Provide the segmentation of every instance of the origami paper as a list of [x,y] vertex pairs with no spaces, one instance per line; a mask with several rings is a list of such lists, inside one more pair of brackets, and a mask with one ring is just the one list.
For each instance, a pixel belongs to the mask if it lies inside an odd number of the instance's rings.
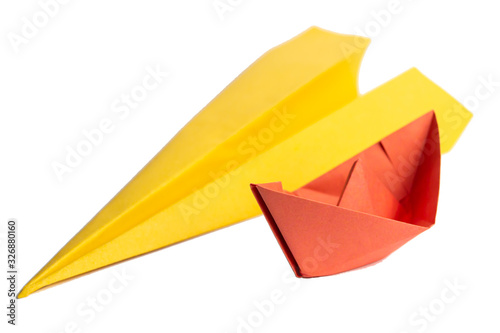
[[440,147],[438,126],[433,111],[421,117],[301,188],[293,192],[284,191],[280,182],[250,186],[271,228],[297,277],[315,277],[335,274],[368,265],[381,260],[419,234],[434,225],[438,199],[440,166]]
[[43,287],[225,227],[261,214],[259,208],[248,188],[250,183],[263,183],[281,179],[288,189],[296,189],[307,183],[430,110],[435,110],[440,129],[447,139],[442,141],[442,151],[451,149],[471,116],[459,103],[416,70],[411,70],[364,96],[358,97],[356,78],[366,39],[361,37],[340,35],[313,27],[289,41],[267,52],[240,75],[200,112],[74,237],[42,268],[22,290],[18,297],[24,297]]

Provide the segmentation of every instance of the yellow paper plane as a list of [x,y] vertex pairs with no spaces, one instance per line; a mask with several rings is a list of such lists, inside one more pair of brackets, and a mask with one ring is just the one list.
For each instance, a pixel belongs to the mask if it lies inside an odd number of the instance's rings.
[[435,111],[441,135],[441,148],[443,152],[449,151],[471,118],[471,114],[458,102],[414,68],[362,96],[357,95],[357,73],[368,40],[358,36],[341,35],[313,27],[287,42],[268,51],[240,75],[200,112],[70,241],[28,282],[17,297],[22,298],[40,289],[100,268],[204,234],[256,216],[261,213],[249,187],[249,183],[266,183],[280,180],[288,191],[297,189],[431,110]]

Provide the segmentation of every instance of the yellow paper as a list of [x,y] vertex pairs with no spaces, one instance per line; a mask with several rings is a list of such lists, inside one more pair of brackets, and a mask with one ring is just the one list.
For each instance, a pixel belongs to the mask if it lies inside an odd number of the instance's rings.
[[[363,96],[358,97],[356,79],[360,61],[364,51],[359,45],[368,43],[360,37],[340,35],[316,28],[311,28],[288,42],[268,51],[237,78],[196,116],[69,242],[45,266],[23,289],[18,297],[24,297],[41,288],[117,262],[159,249],[244,220],[259,215],[260,211],[249,188],[249,184],[282,181],[286,190],[295,190],[429,111],[434,109],[442,135],[441,148],[444,153],[452,148],[471,116],[459,103],[415,69],[407,72]],[[355,45],[354,52],[345,53],[346,45]]]

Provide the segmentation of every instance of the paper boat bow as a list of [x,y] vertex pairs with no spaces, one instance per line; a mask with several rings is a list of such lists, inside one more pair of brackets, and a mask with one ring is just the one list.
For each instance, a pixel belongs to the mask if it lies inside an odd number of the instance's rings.
[[335,274],[364,266],[379,261],[434,224],[439,190],[440,154],[439,133],[434,111],[421,117],[301,188],[291,193],[283,190],[281,183],[270,183],[250,186],[291,266],[298,277],[315,277]]

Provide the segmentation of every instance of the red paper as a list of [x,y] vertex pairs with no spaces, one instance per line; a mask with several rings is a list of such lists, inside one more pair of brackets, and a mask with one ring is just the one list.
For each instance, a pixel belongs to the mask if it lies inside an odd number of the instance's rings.
[[284,191],[280,182],[251,185],[252,190],[267,220],[297,277],[315,277],[335,274],[364,266],[379,261],[434,224],[439,191],[440,153],[439,132],[434,112],[430,112],[301,188],[293,192]]

